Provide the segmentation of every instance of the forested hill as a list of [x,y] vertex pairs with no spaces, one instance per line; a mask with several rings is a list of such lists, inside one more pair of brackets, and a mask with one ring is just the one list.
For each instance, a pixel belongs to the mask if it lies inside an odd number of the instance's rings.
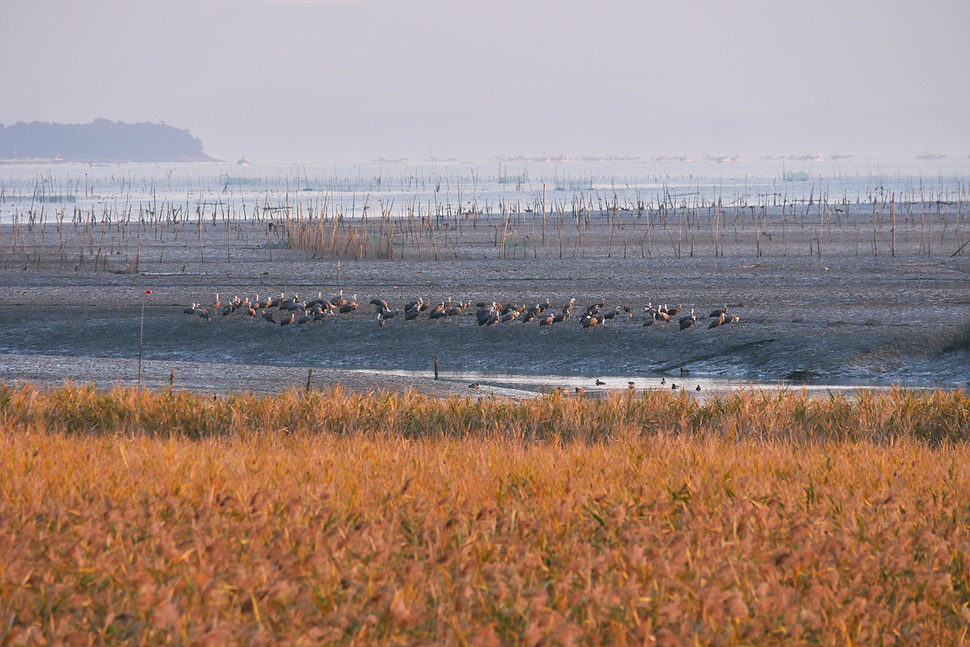
[[207,161],[212,159],[204,153],[201,140],[192,136],[189,131],[162,124],[143,123],[131,124],[96,118],[93,123],[80,125],[36,122],[27,123],[21,122],[8,126],[0,125],[0,159],[10,160],[59,159],[67,161],[111,161],[156,162]]

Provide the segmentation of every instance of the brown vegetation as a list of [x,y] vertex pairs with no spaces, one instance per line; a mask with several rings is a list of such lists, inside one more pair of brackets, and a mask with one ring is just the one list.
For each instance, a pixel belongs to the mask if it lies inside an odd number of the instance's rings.
[[690,397],[651,392],[590,399],[549,395],[534,401],[438,399],[412,394],[287,393],[269,398],[242,394],[223,397],[70,386],[52,390],[0,386],[0,643],[353,644],[960,644],[970,622],[970,450],[970,397],[961,392],[860,394],[856,400],[742,392],[700,404]]

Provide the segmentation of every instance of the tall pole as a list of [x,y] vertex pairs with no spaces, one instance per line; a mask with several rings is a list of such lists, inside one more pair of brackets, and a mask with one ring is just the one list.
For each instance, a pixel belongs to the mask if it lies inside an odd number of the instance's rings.
[[151,290],[145,290],[142,297],[141,310],[140,337],[139,342],[138,369],[136,389],[140,390],[140,382],[142,371],[142,354],[144,331],[144,324],[145,302],[146,295],[151,294]]

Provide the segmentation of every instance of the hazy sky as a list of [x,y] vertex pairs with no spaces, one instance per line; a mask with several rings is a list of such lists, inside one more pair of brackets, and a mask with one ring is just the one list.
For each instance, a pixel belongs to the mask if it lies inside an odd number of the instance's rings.
[[343,2],[263,0],[1,0],[0,17],[0,123],[39,121],[86,123],[98,117],[127,122],[164,122],[200,137],[208,154],[229,160],[245,154],[255,160],[367,159],[371,157],[478,157],[494,155],[676,154],[793,153],[970,153],[970,3],[966,0],[771,0],[572,1],[568,0],[367,0]]

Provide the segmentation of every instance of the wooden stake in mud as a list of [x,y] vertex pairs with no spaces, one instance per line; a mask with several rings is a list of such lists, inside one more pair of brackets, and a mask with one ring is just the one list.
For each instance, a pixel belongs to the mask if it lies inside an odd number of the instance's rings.
[[896,223],[895,200],[895,196],[893,192],[890,204],[891,216],[891,254],[894,258],[896,255]]
[[174,369],[175,368],[171,369],[169,385],[168,391],[169,395],[171,395],[173,390],[175,373]]
[[152,290],[146,290],[143,294],[141,306],[141,316],[140,333],[139,346],[138,365],[138,369],[136,385],[136,389],[140,390],[140,382],[142,370],[142,354],[144,331],[145,295],[150,295]]
[[542,205],[541,207],[542,211],[542,243],[545,250],[546,244],[546,186],[543,182]]
[[306,386],[306,392],[309,393],[311,387],[312,373],[312,367],[308,369],[308,374]]
[[433,361],[434,369],[434,380],[438,380],[439,379],[438,372],[438,356],[434,356],[434,363]]

